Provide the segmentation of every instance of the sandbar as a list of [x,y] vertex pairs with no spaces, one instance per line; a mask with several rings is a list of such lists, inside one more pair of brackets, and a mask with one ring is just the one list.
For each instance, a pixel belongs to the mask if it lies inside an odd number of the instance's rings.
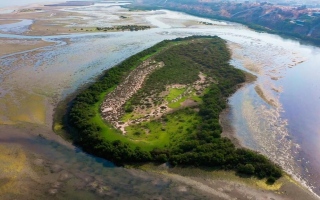
[[43,47],[49,46],[55,44],[54,42],[48,42],[41,40],[28,40],[10,39],[5,39],[1,38],[0,41],[1,48],[0,57],[11,54],[19,52],[21,52],[36,49]]

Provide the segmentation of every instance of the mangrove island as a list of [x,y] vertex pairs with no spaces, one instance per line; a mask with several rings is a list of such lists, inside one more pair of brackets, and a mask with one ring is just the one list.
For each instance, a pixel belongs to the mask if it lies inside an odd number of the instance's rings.
[[192,36],[190,37],[163,41],[125,60],[113,68],[106,70],[103,76],[76,96],[68,110],[66,123],[75,143],[87,152],[111,161],[118,165],[122,165],[152,162],[157,163],[168,163],[172,166],[187,166],[202,167],[214,169],[233,170],[238,173],[261,178],[267,178],[267,182],[272,183],[282,175],[281,168],[262,155],[249,149],[235,147],[231,140],[221,136],[222,128],[219,122],[219,115],[227,106],[227,98],[234,93],[241,83],[245,82],[245,73],[228,64],[231,56],[225,41],[217,36]]

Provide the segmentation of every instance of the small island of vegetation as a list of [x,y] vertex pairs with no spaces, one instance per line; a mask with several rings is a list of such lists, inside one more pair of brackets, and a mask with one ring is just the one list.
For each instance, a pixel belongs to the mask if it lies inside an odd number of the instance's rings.
[[190,37],[163,41],[131,57],[114,67],[106,71],[102,77],[75,97],[68,112],[66,123],[69,131],[72,135],[75,143],[82,147],[84,151],[109,160],[119,165],[143,163],[149,162],[162,163],[167,162],[173,166],[188,166],[203,167],[215,169],[233,170],[239,173],[266,179],[270,184],[283,175],[281,169],[264,156],[256,152],[243,148],[238,148],[227,138],[221,137],[222,128],[219,122],[219,115],[227,106],[227,98],[236,91],[239,85],[245,81],[245,74],[229,64],[230,53],[224,40],[216,36],[192,36]]
[[[96,30],[99,31],[106,31],[104,32],[109,31],[139,31],[148,29],[152,28],[150,26],[136,25],[118,25],[120,26],[106,27],[96,27]],[[122,16],[121,16],[122,18],[124,17]]]

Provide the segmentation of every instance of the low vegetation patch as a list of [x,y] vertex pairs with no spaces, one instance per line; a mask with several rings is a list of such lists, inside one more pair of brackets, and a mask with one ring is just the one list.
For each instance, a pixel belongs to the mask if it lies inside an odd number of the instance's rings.
[[[230,54],[224,41],[218,37],[204,36],[193,36],[187,38],[164,41],[129,58],[113,68],[106,71],[102,78],[98,80],[75,98],[68,114],[68,126],[76,144],[80,145],[85,151],[112,161],[119,165],[143,162],[168,162],[173,166],[192,166],[211,167],[217,169],[234,170],[241,174],[256,176],[260,178],[268,178],[268,182],[271,183],[282,175],[280,168],[265,157],[248,149],[237,149],[228,138],[221,138],[222,129],[219,123],[219,114],[227,105],[227,99],[245,79],[243,72],[229,65]],[[132,90],[126,90],[127,86],[133,86]],[[105,99],[111,106],[106,108]]]
[[[137,31],[149,29],[152,27],[148,26],[134,25],[133,25],[120,25],[122,26],[106,27],[97,27],[96,30],[99,31]],[[122,16],[121,16],[121,18],[127,18]]]

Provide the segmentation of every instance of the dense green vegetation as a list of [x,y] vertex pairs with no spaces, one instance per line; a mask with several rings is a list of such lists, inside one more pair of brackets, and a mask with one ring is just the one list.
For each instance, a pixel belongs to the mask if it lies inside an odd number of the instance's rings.
[[162,118],[158,120],[154,120],[149,122],[145,122],[127,127],[127,134],[126,136],[133,140],[138,140],[153,144],[158,148],[166,148],[171,149],[176,146],[180,144],[181,142],[191,140],[190,136],[196,133],[196,128],[199,123],[201,119],[198,115],[198,113],[191,109],[183,109],[175,112],[171,114],[168,114]]
[[[218,37],[204,36],[193,36],[187,38],[164,41],[129,58],[113,68],[107,70],[102,77],[76,97],[72,103],[68,116],[68,127],[74,138],[75,143],[82,147],[85,151],[112,161],[120,165],[141,162],[168,162],[174,166],[195,166],[210,167],[218,169],[234,170],[243,174],[253,175],[262,178],[268,177],[272,181],[282,176],[280,168],[258,153],[245,149],[237,149],[229,139],[220,137],[222,129],[219,123],[219,114],[227,105],[226,100],[236,89],[237,85],[245,80],[243,72],[234,68],[229,64],[230,54],[224,41]],[[201,98],[201,103],[195,108],[184,108],[163,116],[157,120],[147,122],[128,127],[128,134],[124,136],[101,118],[99,107],[106,94],[111,91],[125,78],[129,71],[138,66],[142,61],[150,56],[157,61],[165,63],[164,67],[158,69],[149,76],[140,90],[130,100],[130,105],[139,104],[142,98],[159,93],[164,90],[167,84],[188,84],[198,79],[198,75],[200,71],[214,80]],[[174,91],[168,99],[180,92]],[[145,134],[145,129],[148,129],[149,133]]]

